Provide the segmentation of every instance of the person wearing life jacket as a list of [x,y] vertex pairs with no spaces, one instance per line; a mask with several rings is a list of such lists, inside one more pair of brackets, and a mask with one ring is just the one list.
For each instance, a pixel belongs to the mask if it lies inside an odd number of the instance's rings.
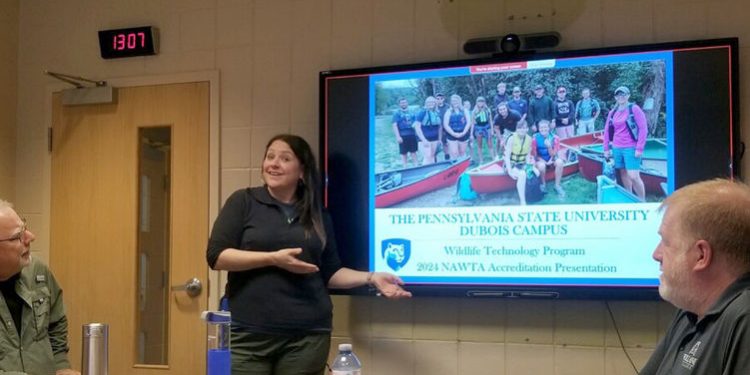
[[492,134],[492,114],[490,109],[487,105],[484,97],[478,96],[477,100],[471,116],[473,120],[473,134],[476,140],[479,164],[483,164],[483,144],[486,144],[489,150],[491,158],[495,159],[495,151],[493,147]]
[[436,108],[436,97],[430,96],[425,99],[424,108],[417,114],[414,126],[418,139],[420,140],[419,147],[423,156],[422,162],[424,166],[426,164],[431,164],[436,162],[435,156],[438,147],[441,142],[442,131],[441,130],[442,122],[440,114]]
[[624,188],[633,193],[643,201],[645,200],[645,188],[644,183],[640,176],[640,171],[642,156],[648,133],[647,120],[644,112],[638,105],[629,101],[630,95],[629,88],[620,85],[615,91],[616,106],[610,112],[605,122],[603,138],[603,148],[605,158],[614,157],[615,168],[619,170],[621,180]]
[[519,197],[520,205],[526,205],[526,166],[530,161],[533,165],[533,159],[530,159],[532,145],[533,139],[528,135],[529,127],[527,122],[524,120],[518,122],[516,126],[516,131],[509,137],[505,146],[504,161],[504,165],[508,175],[516,181],[516,186]]
[[542,191],[546,191],[546,172],[547,168],[554,168],[555,176],[555,190],[561,198],[565,198],[565,192],[561,185],[562,174],[565,161],[564,156],[560,151],[560,137],[550,132],[549,121],[543,120],[538,123],[538,130],[540,131],[532,136],[533,139],[531,153],[534,157],[536,167],[541,173],[541,183],[540,187]]
[[394,134],[398,143],[400,156],[401,155],[403,166],[406,169],[408,156],[410,153],[414,166],[418,166],[417,151],[418,147],[416,134],[413,125],[415,118],[414,114],[408,109],[408,101],[404,98],[399,98],[399,108],[394,114],[392,118],[392,126]]
[[447,141],[448,149],[451,159],[457,159],[466,155],[471,128],[470,116],[468,111],[463,108],[461,96],[453,93],[450,100],[450,107],[446,112],[443,119],[443,128]]

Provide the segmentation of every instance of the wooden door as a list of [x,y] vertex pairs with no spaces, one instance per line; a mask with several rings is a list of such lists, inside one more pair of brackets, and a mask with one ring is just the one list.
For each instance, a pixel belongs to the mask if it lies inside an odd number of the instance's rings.
[[[82,339],[81,328],[84,323],[99,322],[109,324],[109,374],[199,374],[205,371],[206,330],[199,317],[201,311],[207,309],[208,271],[205,260],[205,249],[208,233],[209,83],[194,83],[118,88],[116,104],[62,106],[59,94],[53,97],[50,265],[62,287],[69,321],[70,361],[80,370]],[[164,214],[167,233],[163,238],[167,252],[161,261],[166,264],[163,278],[144,283],[143,254],[138,247],[161,241],[139,236],[144,230],[141,194],[144,181],[158,179],[152,175],[160,167],[151,165],[146,173],[139,158],[145,130],[156,129],[166,130],[170,137],[166,150],[167,170],[163,181],[168,200]],[[140,332],[144,325],[159,325],[145,313],[138,301],[147,294],[158,294],[163,291],[163,303],[155,308],[165,312],[162,349],[153,349],[146,338],[160,335]],[[195,298],[180,290],[170,289],[196,277],[203,283],[203,291]],[[153,355],[153,350],[163,350],[163,355]]]

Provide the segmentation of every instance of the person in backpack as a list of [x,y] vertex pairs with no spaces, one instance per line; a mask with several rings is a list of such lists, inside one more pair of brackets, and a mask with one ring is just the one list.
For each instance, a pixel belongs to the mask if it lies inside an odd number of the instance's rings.
[[598,101],[591,97],[591,93],[589,88],[584,88],[581,92],[582,99],[576,103],[575,118],[577,126],[576,133],[577,135],[581,135],[594,132],[595,128],[595,123],[601,111],[600,105]]
[[533,139],[528,135],[529,127],[526,121],[519,121],[516,126],[516,130],[508,139],[505,146],[504,159],[504,165],[508,176],[516,181],[517,192],[519,197],[520,205],[526,205],[526,176],[527,178],[526,166],[530,161],[533,165],[533,159],[529,160]]
[[641,160],[648,133],[647,120],[644,112],[638,105],[629,101],[630,91],[626,86],[620,86],[615,91],[616,105],[609,113],[605,124],[603,138],[603,148],[605,158],[614,157],[615,168],[619,170],[620,177],[624,188],[633,193],[643,201],[645,197],[645,187],[640,175]]
[[560,138],[550,132],[548,121],[544,120],[539,122],[539,132],[532,136],[533,139],[531,153],[534,157],[535,165],[540,172],[541,183],[540,187],[542,191],[546,191],[546,170],[549,168],[554,168],[555,176],[555,190],[561,198],[565,198],[565,192],[561,185],[562,174],[565,161],[560,150]]
[[436,162],[435,155],[437,151],[438,147],[441,143],[442,128],[442,118],[436,107],[436,97],[428,96],[425,101],[423,110],[418,113],[414,125],[417,136],[420,142],[419,146],[423,155],[422,164],[431,164]]

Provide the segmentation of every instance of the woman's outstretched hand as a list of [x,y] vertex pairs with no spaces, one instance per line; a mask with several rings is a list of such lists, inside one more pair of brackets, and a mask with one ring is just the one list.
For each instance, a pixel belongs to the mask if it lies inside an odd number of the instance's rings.
[[395,299],[408,298],[412,296],[411,292],[405,290],[401,287],[405,283],[397,276],[389,273],[381,272],[373,272],[370,282],[378,291],[382,295],[387,298]]

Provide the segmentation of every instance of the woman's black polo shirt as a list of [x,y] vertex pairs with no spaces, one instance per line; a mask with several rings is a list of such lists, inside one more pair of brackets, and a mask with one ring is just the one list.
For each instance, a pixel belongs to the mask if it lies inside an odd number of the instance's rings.
[[274,334],[302,334],[316,332],[330,332],[332,324],[332,304],[326,286],[330,277],[342,267],[338,255],[330,217],[324,212],[323,219],[327,238],[325,249],[314,232],[307,239],[303,227],[296,218],[288,220],[280,203],[270,196],[265,186],[238,190],[227,199],[216,220],[208,243],[207,258],[208,264],[213,268],[221,252],[228,248],[270,252],[286,248],[303,248],[298,259],[318,265],[320,272],[300,275],[273,266],[228,273],[227,293],[233,320],[250,332]]

